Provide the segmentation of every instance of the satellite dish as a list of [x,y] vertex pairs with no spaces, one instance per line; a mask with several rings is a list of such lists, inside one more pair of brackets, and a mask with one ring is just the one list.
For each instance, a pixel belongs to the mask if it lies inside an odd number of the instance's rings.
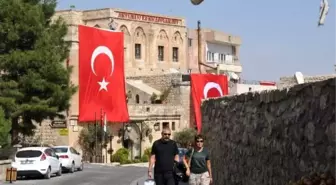
[[294,75],[298,84],[303,84],[304,82],[304,78],[302,73],[300,72],[296,72],[295,75]]
[[191,0],[191,2],[193,5],[197,5],[201,4],[204,0]]

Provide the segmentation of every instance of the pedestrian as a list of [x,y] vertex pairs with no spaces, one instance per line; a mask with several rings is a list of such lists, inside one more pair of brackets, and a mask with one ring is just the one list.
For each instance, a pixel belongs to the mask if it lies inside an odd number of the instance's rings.
[[175,161],[178,162],[179,158],[178,154],[179,154],[178,148],[176,142],[170,139],[171,134],[171,130],[167,127],[164,127],[161,134],[162,135],[161,139],[155,141],[152,146],[151,155],[149,164],[148,173],[149,178],[153,179],[153,164],[154,166],[154,180],[156,184],[157,185],[176,185],[176,182],[174,176],[174,167]]
[[194,147],[187,152],[186,155],[184,163],[186,166],[187,170],[187,174],[189,177],[189,185],[209,185],[213,183],[212,178],[211,163],[208,149],[204,147],[204,137],[201,135],[196,135],[194,139],[195,143]]

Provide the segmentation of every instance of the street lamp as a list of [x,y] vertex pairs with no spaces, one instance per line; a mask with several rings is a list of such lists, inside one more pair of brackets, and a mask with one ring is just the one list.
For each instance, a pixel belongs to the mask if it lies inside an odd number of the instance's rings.
[[193,5],[197,5],[201,4],[204,0],[191,0],[191,2]]

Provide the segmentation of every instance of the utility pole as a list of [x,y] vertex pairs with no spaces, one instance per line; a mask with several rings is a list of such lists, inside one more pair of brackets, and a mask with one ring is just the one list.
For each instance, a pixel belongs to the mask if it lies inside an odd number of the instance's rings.
[[201,38],[202,34],[201,33],[201,24],[200,20],[198,20],[197,25],[198,41],[198,63],[199,71],[200,75],[202,72],[201,72],[202,56],[202,45],[201,40],[202,42]]
[[197,23],[197,27],[198,39],[198,63],[199,71],[200,75],[202,73],[201,70],[201,65],[205,66],[206,67],[210,68],[214,70],[216,70],[216,74],[220,74],[219,71],[219,65],[218,65],[215,67],[205,64],[202,61],[202,35],[201,24],[200,19]]

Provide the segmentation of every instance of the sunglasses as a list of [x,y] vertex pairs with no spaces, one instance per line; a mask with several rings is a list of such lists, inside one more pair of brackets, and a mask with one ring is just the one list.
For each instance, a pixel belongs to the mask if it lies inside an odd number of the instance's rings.
[[171,134],[169,133],[163,133],[164,136],[171,136]]
[[203,140],[198,140],[195,142],[199,143],[203,143]]

